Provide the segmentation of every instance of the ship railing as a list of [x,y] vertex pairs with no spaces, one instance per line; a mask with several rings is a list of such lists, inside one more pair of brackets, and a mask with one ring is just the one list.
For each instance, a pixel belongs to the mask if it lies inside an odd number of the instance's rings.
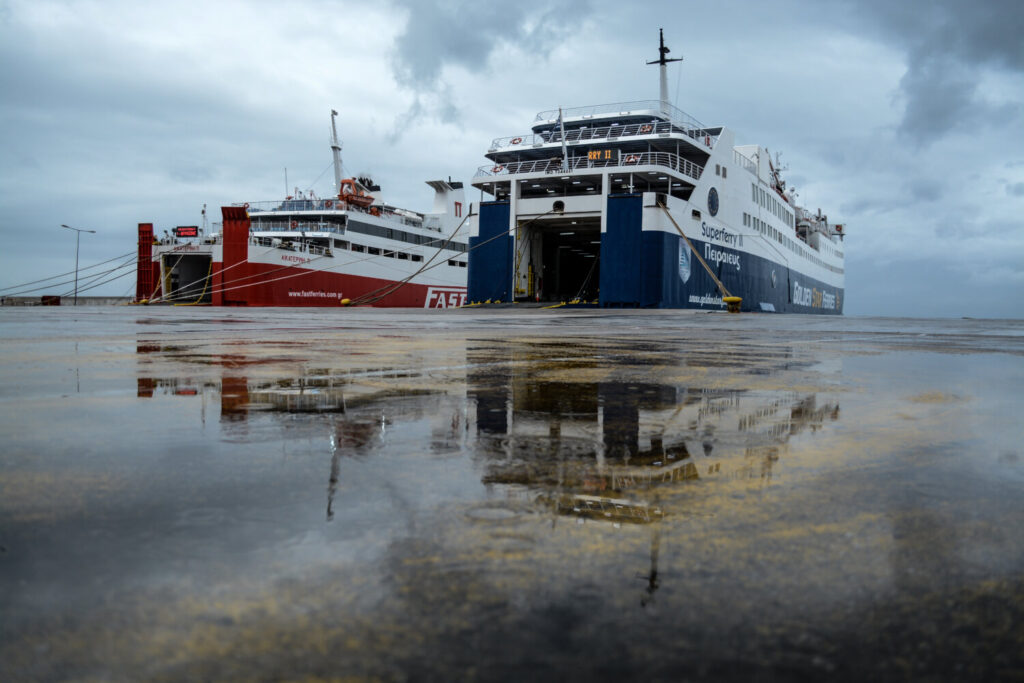
[[297,220],[289,221],[285,220],[277,221],[258,220],[251,223],[250,229],[257,231],[279,232],[292,231],[319,232],[331,232],[340,234],[344,234],[345,230],[342,226],[332,223],[322,223],[318,221],[309,221]]
[[[576,128],[565,131],[565,143],[614,141],[622,138],[642,135],[651,135],[682,134],[710,149],[717,142],[718,136],[701,128],[681,126],[675,123],[662,121],[657,122],[623,125],[613,125],[590,128]],[[551,143],[562,143],[562,132],[558,129],[541,133],[494,138],[488,151],[493,152],[506,148],[529,147]]]
[[[574,118],[584,118],[609,114],[619,114],[624,116],[637,115],[652,111],[660,113],[667,116],[674,122],[689,128],[706,128],[703,124],[687,113],[671,105],[665,105],[659,100],[642,100],[638,101],[591,105],[564,109],[560,112],[565,119]],[[558,120],[559,109],[539,112],[535,118],[535,122],[545,121],[554,123]]]
[[337,210],[353,207],[347,207],[336,199],[289,199],[273,201],[257,201],[240,205],[246,207],[249,212],[278,211],[314,211]]
[[307,253],[316,256],[331,256],[333,252],[327,247],[310,243],[300,240],[292,240],[262,236],[254,236],[249,239],[252,245],[263,247],[277,248],[282,250],[300,253]]
[[423,227],[422,221],[402,215],[382,206],[361,207],[334,199],[308,199],[290,200],[286,199],[278,201],[260,201],[237,204],[246,208],[249,213],[260,212],[286,212],[343,210],[352,213],[376,216],[386,215],[390,219],[411,227]]
[[739,165],[757,177],[757,167],[756,163],[739,152],[734,149],[734,161]]
[[477,169],[476,176],[508,176],[520,174],[542,173],[555,174],[581,170],[607,168],[629,168],[641,166],[652,166],[665,167],[694,180],[699,180],[704,168],[674,153],[654,152],[633,154],[623,153],[619,150],[607,150],[612,153],[609,158],[584,156],[571,158],[567,164],[563,164],[560,157],[482,166]]

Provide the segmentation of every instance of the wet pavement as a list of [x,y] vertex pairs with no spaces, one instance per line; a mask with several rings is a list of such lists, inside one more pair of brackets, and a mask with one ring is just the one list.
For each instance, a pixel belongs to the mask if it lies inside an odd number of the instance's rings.
[[527,310],[393,311],[110,307],[0,310],[0,680],[510,680],[1024,680],[1024,323],[1020,321],[914,320],[708,314],[671,311]]

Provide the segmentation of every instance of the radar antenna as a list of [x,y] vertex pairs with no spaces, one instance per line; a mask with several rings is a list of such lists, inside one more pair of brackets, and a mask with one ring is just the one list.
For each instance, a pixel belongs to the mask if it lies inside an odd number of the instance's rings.
[[660,92],[661,108],[663,113],[669,114],[668,86],[667,73],[667,64],[671,62],[683,61],[683,58],[674,58],[670,59],[665,56],[671,51],[665,46],[662,27],[659,30],[659,39],[660,43],[659,52],[660,54],[658,59],[653,61],[647,62],[647,65],[658,64],[660,69]]

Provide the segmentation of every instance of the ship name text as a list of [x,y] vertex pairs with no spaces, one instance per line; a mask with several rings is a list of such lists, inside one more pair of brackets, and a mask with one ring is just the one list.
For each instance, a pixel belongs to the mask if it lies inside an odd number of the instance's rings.
[[793,303],[800,305],[816,308],[822,308],[832,310],[836,309],[836,295],[813,287],[804,287],[798,281],[794,281],[793,286]]
[[706,261],[718,264],[725,263],[723,264],[734,266],[736,270],[741,270],[740,255],[723,250],[716,249],[711,244],[705,244],[704,255]]
[[459,307],[465,304],[467,294],[465,288],[443,288],[429,287],[424,306],[426,308],[452,308]]
[[738,246],[738,235],[725,229],[712,226],[705,222],[701,222],[701,236],[705,238],[721,242],[734,247]]

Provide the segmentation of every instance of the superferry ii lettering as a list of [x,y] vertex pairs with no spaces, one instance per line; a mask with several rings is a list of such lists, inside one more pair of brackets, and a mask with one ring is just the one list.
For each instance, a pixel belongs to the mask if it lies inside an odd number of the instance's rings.
[[705,222],[701,223],[701,236],[713,240],[723,242],[728,245],[734,247],[738,246],[739,239],[738,235],[725,229],[709,225]]

